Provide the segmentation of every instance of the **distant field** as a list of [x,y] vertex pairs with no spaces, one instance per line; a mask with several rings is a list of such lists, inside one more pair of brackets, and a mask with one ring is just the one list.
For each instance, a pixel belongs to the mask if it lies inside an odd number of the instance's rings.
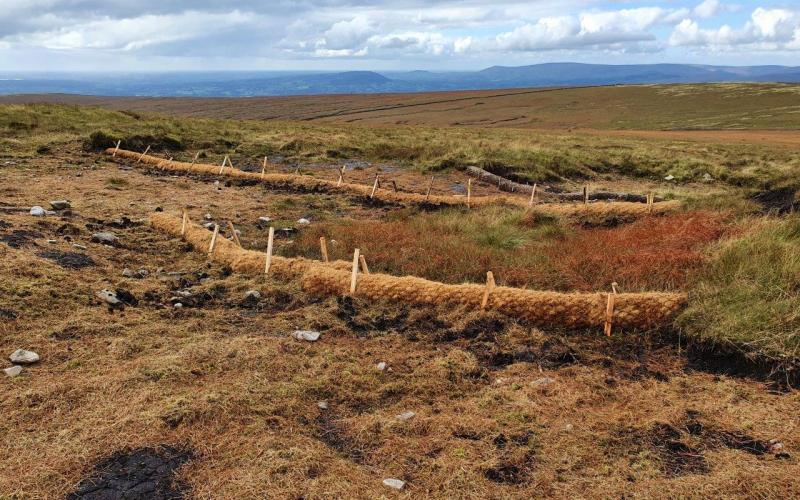
[[[99,106],[111,109],[163,113],[178,116],[239,119],[325,121],[363,124],[498,127],[541,129],[655,130],[674,131],[699,130],[800,130],[800,84],[705,84],[701,85],[658,85],[476,91],[406,94],[348,95],[243,98],[179,98],[97,97],[62,95],[0,96],[0,104],[42,102]],[[756,141],[798,143],[797,135],[761,134]],[[718,135],[711,140],[741,140],[739,135],[727,137]]]

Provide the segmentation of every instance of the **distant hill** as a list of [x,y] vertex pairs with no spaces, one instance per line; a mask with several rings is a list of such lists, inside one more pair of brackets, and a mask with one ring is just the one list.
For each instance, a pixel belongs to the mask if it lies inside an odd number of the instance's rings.
[[439,72],[421,71],[380,73],[367,71],[283,74],[274,72],[133,74],[25,75],[0,75],[0,94],[58,93],[115,96],[186,96],[203,97],[268,96],[326,94],[365,94],[495,89],[633,84],[704,83],[715,82],[800,82],[800,67],[772,66],[752,66],[744,67],[674,64],[626,65],[611,65],[568,63],[547,63],[520,67],[495,66],[476,72]]

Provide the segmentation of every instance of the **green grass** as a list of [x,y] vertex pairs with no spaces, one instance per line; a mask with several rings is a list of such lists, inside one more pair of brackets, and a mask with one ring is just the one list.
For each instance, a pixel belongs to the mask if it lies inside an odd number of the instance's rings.
[[688,308],[679,319],[679,323],[689,337],[729,349],[734,349],[785,365],[796,364],[800,354],[800,217],[794,216],[783,220],[767,220],[756,223],[755,228],[740,238],[730,240],[720,244],[715,250],[706,275],[697,286]]
[[487,167],[498,166],[517,173],[530,182],[594,179],[622,176],[658,180],[669,174],[675,176],[677,182],[699,181],[706,173],[730,185],[756,189],[795,181],[800,170],[800,156],[792,149],[749,144],[712,144],[690,141],[587,135],[563,132],[546,133],[512,129],[489,129],[450,127],[374,126],[268,121],[220,120],[144,115],[83,107],[41,104],[0,106],[0,153],[16,157],[32,157],[78,144],[88,147],[110,146],[113,139],[123,139],[123,148],[140,150],[150,143],[156,153],[168,152],[177,159],[190,160],[198,150],[203,151],[207,162],[220,162],[224,154],[231,154],[236,163],[255,162],[264,155],[277,154],[303,162],[330,162],[345,158],[397,164],[425,171],[476,165]]

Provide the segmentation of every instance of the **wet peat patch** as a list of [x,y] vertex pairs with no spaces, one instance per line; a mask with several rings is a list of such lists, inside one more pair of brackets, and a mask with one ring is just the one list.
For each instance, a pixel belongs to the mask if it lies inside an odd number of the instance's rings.
[[94,266],[95,262],[87,255],[74,252],[63,252],[54,250],[37,253],[38,256],[55,262],[55,263],[64,268],[71,269],[79,269]]
[[15,230],[1,236],[0,235],[0,240],[12,248],[19,249],[28,245],[37,245],[33,239],[43,237],[40,233],[34,231],[22,230]]
[[81,481],[76,490],[67,496],[67,500],[88,499],[96,500],[105,499],[143,499],[158,500],[181,499],[185,497],[188,491],[188,484],[176,479],[176,470],[193,457],[193,452],[169,446],[155,448],[142,448],[117,452],[98,463],[88,477]]

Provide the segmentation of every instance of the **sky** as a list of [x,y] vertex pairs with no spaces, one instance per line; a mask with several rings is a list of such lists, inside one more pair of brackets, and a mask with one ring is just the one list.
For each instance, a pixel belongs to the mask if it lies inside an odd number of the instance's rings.
[[752,1],[700,0],[603,1],[587,0],[461,0],[273,0],[0,0],[0,71],[131,71],[302,70],[474,70],[496,65],[512,66],[563,61],[620,64],[665,62],[734,65],[776,64],[800,65],[800,0]]

